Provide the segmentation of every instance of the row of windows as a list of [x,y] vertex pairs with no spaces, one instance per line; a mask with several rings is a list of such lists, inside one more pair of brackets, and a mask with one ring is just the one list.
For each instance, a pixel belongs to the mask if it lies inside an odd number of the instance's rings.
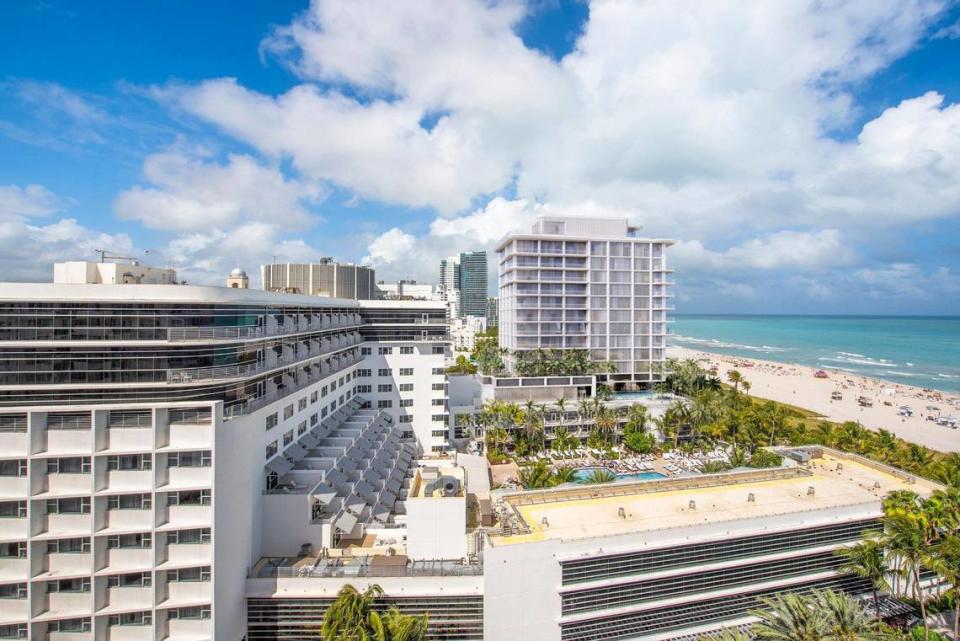
[[718,562],[830,545],[862,539],[864,532],[879,529],[879,520],[872,519],[769,534],[733,538],[725,540],[678,546],[666,549],[618,554],[562,562],[562,583],[566,585],[593,580],[600,580],[674,568],[688,567]]
[[[153,469],[153,459],[151,454],[132,454],[128,455],[106,455],[106,470],[111,471],[148,471]],[[90,474],[92,467],[91,457],[79,456],[75,457],[46,458],[46,473],[51,474]],[[167,456],[167,467],[209,467],[212,461],[210,450],[173,453]],[[22,477],[27,475],[28,463],[27,459],[0,459],[0,477]]]
[[686,573],[682,575],[599,588],[586,589],[562,594],[562,610],[564,614],[623,607],[668,598],[713,591],[731,587],[748,585],[803,575],[836,570],[844,563],[843,559],[829,551],[818,554],[720,569]]
[[[153,533],[130,533],[121,535],[110,535],[105,538],[107,549],[151,549],[153,544]],[[182,545],[205,544],[209,543],[211,539],[211,528],[194,528],[167,532],[161,534],[168,545]],[[70,537],[72,538],[52,539],[46,541],[46,552],[50,554],[83,554],[91,552],[91,539],[87,537]],[[23,541],[0,543],[0,558],[27,558],[27,542]]]

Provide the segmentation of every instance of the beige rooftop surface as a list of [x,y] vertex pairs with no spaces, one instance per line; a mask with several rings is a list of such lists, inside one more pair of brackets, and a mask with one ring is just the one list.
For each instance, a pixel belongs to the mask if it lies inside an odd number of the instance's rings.
[[[807,467],[768,470],[715,476],[705,475],[689,478],[631,484],[631,490],[616,485],[586,486],[578,490],[581,495],[593,491],[604,494],[595,498],[577,498],[544,502],[538,497],[552,497],[551,493],[523,493],[503,498],[521,514],[531,533],[491,537],[495,546],[553,539],[581,539],[770,516],[875,503],[892,491],[905,489],[926,496],[941,486],[917,477],[912,484],[907,473],[898,473],[851,458],[825,453],[823,457],[813,459]],[[667,489],[684,485],[684,481],[711,486],[686,489]],[[770,480],[748,480],[758,476],[781,477]],[[619,516],[619,508],[624,508],[624,517]],[[751,492],[756,501],[747,501]],[[690,501],[695,501],[695,508],[691,510]],[[814,494],[808,494],[809,487],[814,488]],[[730,482],[720,482],[725,476]]]

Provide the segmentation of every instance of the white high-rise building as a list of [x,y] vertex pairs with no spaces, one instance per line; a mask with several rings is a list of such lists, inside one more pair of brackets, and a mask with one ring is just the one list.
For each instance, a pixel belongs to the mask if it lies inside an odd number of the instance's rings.
[[[599,376],[617,388],[647,386],[662,378],[670,298],[666,250],[674,241],[639,237],[626,219],[605,219],[540,216],[529,233],[511,234],[498,243],[499,281],[498,322],[500,345],[513,353],[541,349],[588,349],[592,360],[612,362],[617,372]],[[508,356],[508,366],[514,359]]]

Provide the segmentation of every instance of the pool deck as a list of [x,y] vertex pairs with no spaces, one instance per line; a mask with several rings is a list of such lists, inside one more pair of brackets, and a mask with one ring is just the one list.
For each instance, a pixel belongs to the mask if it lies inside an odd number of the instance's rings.
[[[879,503],[885,495],[895,490],[911,490],[926,496],[941,487],[936,483],[838,453],[825,451],[822,457],[813,459],[809,465],[723,474],[580,487],[576,490],[526,492],[503,496],[504,502],[520,515],[530,530],[528,534],[498,535],[490,537],[493,545],[508,545],[552,539],[574,539],[600,537],[745,519]],[[755,501],[747,501],[751,493]]]

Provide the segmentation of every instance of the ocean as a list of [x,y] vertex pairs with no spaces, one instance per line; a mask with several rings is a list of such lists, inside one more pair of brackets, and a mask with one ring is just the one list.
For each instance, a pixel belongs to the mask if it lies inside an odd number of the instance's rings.
[[808,366],[837,369],[904,384],[956,393],[960,390],[960,317],[820,316],[722,315],[676,314],[667,344],[744,357],[764,359]]

